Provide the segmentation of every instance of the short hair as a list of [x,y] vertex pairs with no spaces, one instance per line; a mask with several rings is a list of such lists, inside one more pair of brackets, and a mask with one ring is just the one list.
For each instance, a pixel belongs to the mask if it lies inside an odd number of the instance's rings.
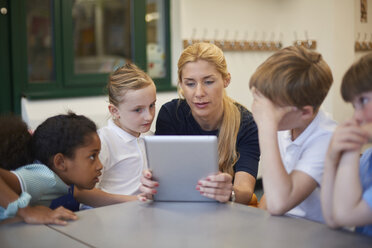
[[332,73],[327,63],[323,60],[322,55],[318,53],[299,46],[290,46],[276,52],[260,65],[251,77],[249,84],[250,88],[254,87],[264,95],[276,104],[281,105],[291,105],[301,108],[308,105],[312,106],[317,111],[324,100],[332,84],[333,80]]
[[83,115],[76,115],[75,113],[69,112],[70,113],[50,117],[37,127],[32,137],[32,148],[35,159],[46,165],[51,169],[53,165],[53,159],[56,154],[60,153],[71,159],[74,158],[76,149],[84,146],[92,140],[92,134],[97,132],[97,128],[95,123]]
[[136,64],[128,63],[123,66],[118,68],[110,75],[108,83],[106,87],[108,93],[109,101],[112,105],[118,106],[120,102],[122,102],[124,94],[129,90],[135,90],[144,88],[154,83],[150,76],[149,76],[142,70],[135,65]]
[[24,165],[29,164],[33,162],[31,147],[31,139],[32,137],[27,125],[19,116],[14,115],[4,115],[0,116],[0,167],[7,170],[14,170]]
[[372,53],[367,53],[369,54],[363,56],[348,69],[343,77],[341,85],[341,94],[343,98],[346,102],[351,102],[355,96],[368,91],[372,91]]

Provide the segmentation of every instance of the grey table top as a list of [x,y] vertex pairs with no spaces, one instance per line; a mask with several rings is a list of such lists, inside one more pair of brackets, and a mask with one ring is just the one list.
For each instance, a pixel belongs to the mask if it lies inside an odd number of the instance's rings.
[[0,248],[20,248],[24,247],[31,248],[36,248],[51,247],[55,248],[78,247],[88,247],[85,244],[72,238],[67,237],[66,235],[56,231],[47,226],[43,225],[34,225],[26,224],[22,222],[17,223],[1,224],[0,227]]
[[279,217],[273,216],[262,210],[237,204],[199,203],[174,202],[170,203],[159,202],[149,203],[132,202],[77,212],[79,220],[70,223],[66,226],[52,226],[50,227],[93,247],[218,247],[359,247],[372,247],[372,238],[340,230],[333,230],[322,224],[301,219],[297,219],[284,216]]

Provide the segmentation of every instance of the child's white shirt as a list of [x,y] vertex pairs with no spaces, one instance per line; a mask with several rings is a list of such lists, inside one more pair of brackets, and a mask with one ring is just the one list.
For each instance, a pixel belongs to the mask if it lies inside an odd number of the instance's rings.
[[140,181],[143,169],[148,169],[144,142],[142,135],[138,138],[128,133],[119,127],[110,118],[108,121],[108,125],[98,130],[98,133],[101,140],[101,150],[99,156],[101,162],[103,166],[102,173],[99,183],[97,184],[97,188],[99,188],[106,192],[110,193],[128,195],[134,195],[139,193]]
[[301,134],[293,142],[291,139],[291,134],[290,130],[278,132],[278,142],[282,160],[288,174],[295,170],[305,173],[311,177],[318,183],[318,187],[302,202],[297,206],[286,213],[287,214],[325,223],[322,215],[320,199],[320,188],[324,167],[324,162],[329,143],[337,123],[329,117],[326,113],[319,109],[319,111],[315,118]]

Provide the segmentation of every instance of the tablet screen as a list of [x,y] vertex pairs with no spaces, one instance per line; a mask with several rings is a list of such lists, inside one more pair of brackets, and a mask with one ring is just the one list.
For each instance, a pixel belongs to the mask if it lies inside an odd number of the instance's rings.
[[196,188],[197,182],[201,179],[218,172],[218,161],[217,140],[217,136],[197,136],[189,135],[185,136],[177,135],[157,135],[155,136],[144,136],[145,142],[147,159],[149,168],[152,172],[154,180],[159,182],[158,192],[154,197],[154,201],[214,201],[216,200],[202,196]]

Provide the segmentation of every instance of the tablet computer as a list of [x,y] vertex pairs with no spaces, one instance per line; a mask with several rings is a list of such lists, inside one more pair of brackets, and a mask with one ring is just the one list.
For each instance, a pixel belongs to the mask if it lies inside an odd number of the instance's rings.
[[196,188],[198,181],[201,179],[218,172],[218,161],[217,140],[217,136],[197,136],[189,135],[185,136],[175,135],[157,135],[153,136],[144,136],[146,150],[146,154],[149,168],[152,172],[154,180],[159,182],[159,186],[157,189],[157,193],[154,197],[154,201],[193,201],[197,202],[204,201],[211,201],[215,202],[215,200],[202,196]]

